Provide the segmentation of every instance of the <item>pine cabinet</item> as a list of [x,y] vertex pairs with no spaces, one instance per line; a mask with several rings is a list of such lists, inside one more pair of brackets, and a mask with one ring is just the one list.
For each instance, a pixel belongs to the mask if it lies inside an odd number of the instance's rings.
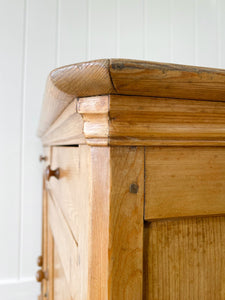
[[41,282],[41,300],[201,300],[225,300],[225,70],[121,59],[105,59],[70,65],[52,71],[48,77],[38,133],[43,143],[43,214],[42,253],[38,263],[40,268],[37,273],[37,280]]

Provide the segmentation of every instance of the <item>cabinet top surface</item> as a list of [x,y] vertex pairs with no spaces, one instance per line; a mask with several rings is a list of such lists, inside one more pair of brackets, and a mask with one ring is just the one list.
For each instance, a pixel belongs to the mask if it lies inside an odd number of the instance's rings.
[[49,78],[58,90],[59,89],[65,93],[73,95],[73,97],[83,97],[110,94],[135,95],[161,97],[169,97],[208,100],[225,100],[225,70],[174,64],[124,59],[102,59],[74,64],[61,67],[54,70],[50,73]]
[[161,63],[126,59],[101,59],[64,66],[54,70],[49,74],[45,91],[41,117],[38,133],[39,137],[43,135],[49,127],[69,104],[76,98],[104,95],[122,95],[152,97],[162,98],[185,99],[196,100],[225,101],[225,70],[165,63]]

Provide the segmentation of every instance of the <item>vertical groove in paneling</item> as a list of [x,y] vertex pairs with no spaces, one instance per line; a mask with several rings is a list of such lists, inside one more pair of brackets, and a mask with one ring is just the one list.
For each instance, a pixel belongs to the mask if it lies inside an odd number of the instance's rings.
[[171,42],[171,62],[185,64],[189,64],[193,65],[194,63],[194,4],[194,0],[185,1],[175,0],[170,0],[170,21],[171,39],[170,44]]
[[197,65],[197,55],[198,51],[197,46],[197,37],[198,39],[197,30],[197,1],[194,1],[194,65]]
[[223,300],[225,296],[224,291],[224,283],[225,271],[223,267],[225,258],[225,234],[224,230],[225,222],[225,217],[209,217],[199,218],[188,218],[173,220],[168,220],[158,221],[146,224],[145,229],[144,253],[145,278],[144,284],[145,300],[188,300],[192,299],[219,300]]
[[21,136],[21,107],[22,85],[21,78],[22,74],[23,40],[24,8],[24,0],[0,1],[0,31],[1,41],[0,54],[0,100],[1,104],[0,115],[0,134],[1,138],[0,161],[1,170],[0,179],[1,200],[0,203],[0,237],[1,241],[0,252],[0,280],[11,280],[18,277],[19,257],[19,247],[20,207],[20,180]]
[[89,21],[90,27],[89,25],[90,31],[90,59],[113,57],[117,54],[115,53],[116,33],[116,28],[115,24],[116,16],[116,1],[92,0],[90,4],[91,4],[90,10]]
[[222,68],[222,39],[223,41],[222,32],[222,18],[224,15],[224,11],[222,11],[222,5],[221,0],[217,0],[217,23],[218,39],[217,38],[218,46],[218,67],[221,68]]
[[219,33],[220,44],[221,50],[220,48],[221,58],[221,63],[220,67],[223,68],[225,68],[225,20],[224,16],[225,8],[225,1],[221,0],[217,0],[219,1],[219,5],[220,27],[220,35]]
[[197,40],[197,64],[203,66],[214,67],[218,67],[218,44],[217,39],[218,41],[217,22],[217,0],[197,0],[197,26],[196,28],[198,37]]
[[115,0],[116,4],[115,21],[115,26],[116,34],[115,43],[116,47],[115,52],[116,58],[119,58],[120,56],[120,42],[119,44],[120,38],[120,29],[119,31],[120,25],[120,18],[119,5],[119,1],[121,0]]
[[86,52],[87,60],[90,60],[91,52],[91,41],[90,43],[91,39],[91,1],[93,0],[87,0],[87,38],[86,36],[87,42],[87,48]]
[[169,0],[169,12],[168,10],[169,16],[169,50],[170,62],[173,62],[174,61],[173,44],[173,33],[174,35],[173,28],[173,9],[175,9],[174,5],[173,0]]
[[55,47],[55,66],[58,67],[59,67],[60,61],[60,8],[61,0],[56,0],[56,27],[55,25],[56,31],[55,35],[56,33],[55,42],[56,40]]
[[146,42],[148,51],[146,57],[147,60],[166,62],[170,62],[170,18],[169,13],[170,15],[170,9],[169,0],[148,0],[146,3],[147,16],[147,20],[146,29],[148,33]]
[[147,3],[148,0],[143,0],[143,59],[147,60],[148,47],[147,40],[148,35],[147,24],[148,13],[147,6],[148,8]]
[[24,137],[25,131],[24,133],[25,125],[24,119],[25,111],[25,91],[26,87],[25,82],[26,75],[27,53],[27,39],[28,19],[27,21],[28,15],[28,5],[27,0],[24,0],[23,33],[23,46],[22,65],[21,88],[21,124],[20,129],[21,127],[20,142],[20,197],[19,201],[20,203],[19,216],[20,220],[18,229],[19,241],[19,251],[18,258],[19,256],[18,265],[18,278],[19,280],[22,276],[22,254],[23,246],[22,248],[23,232],[23,221],[24,189],[24,162],[25,164],[24,155]]
[[143,40],[144,36],[143,23],[143,1],[135,0],[124,0],[119,2],[119,15],[120,13],[119,20],[120,24],[119,29],[120,56],[124,58],[143,59]]
[[58,64],[62,66],[62,65],[66,65],[87,60],[87,41],[89,34],[88,26],[87,22],[88,16],[88,1],[72,0],[59,0],[58,19],[58,33],[59,37],[58,42]]

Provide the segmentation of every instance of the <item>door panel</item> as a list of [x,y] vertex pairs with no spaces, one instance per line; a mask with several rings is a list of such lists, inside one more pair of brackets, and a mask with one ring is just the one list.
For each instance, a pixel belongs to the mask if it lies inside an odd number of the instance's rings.
[[169,220],[156,221],[145,224],[144,235],[144,300],[198,300],[202,299],[207,300],[225,300],[225,217],[198,217]]

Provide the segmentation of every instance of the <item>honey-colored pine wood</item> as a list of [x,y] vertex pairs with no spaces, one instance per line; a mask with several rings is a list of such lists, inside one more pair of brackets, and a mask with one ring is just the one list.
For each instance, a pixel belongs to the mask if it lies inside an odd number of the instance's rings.
[[74,97],[75,96],[65,93],[57,88],[54,83],[51,79],[51,75],[50,74],[46,83],[46,90],[44,96],[39,126],[38,131],[38,135],[41,136],[45,133],[50,126],[57,118],[69,104],[73,101]]
[[145,224],[144,247],[144,300],[191,300],[189,299],[198,300],[202,299],[207,300],[225,300],[225,233],[224,229],[225,223],[225,217],[207,217],[203,218],[184,218],[179,220],[157,221]]
[[131,96],[111,95],[109,96],[104,96],[80,98],[77,105],[77,110],[75,101],[71,103],[57,120],[53,124],[42,138],[43,144],[84,144],[104,146],[111,145],[116,146],[123,145],[134,146],[146,145],[151,146],[158,145],[209,146],[225,145],[225,103],[221,102],[188,100]]
[[[47,262],[48,266],[47,271],[47,293],[45,294],[43,294],[44,300],[54,300],[54,249],[55,245],[53,237],[51,228],[50,227],[50,222],[49,217],[48,218],[48,235],[47,233],[48,241],[48,255]],[[48,208],[49,208],[49,204],[50,198],[48,194],[48,196]],[[48,216],[49,216],[49,209],[48,210]]]
[[76,98],[68,105],[62,113],[49,128],[42,137],[42,141],[43,145],[49,145],[80,144],[85,144],[85,139],[83,133],[83,121],[81,115],[77,113],[76,108],[77,103]]
[[101,97],[81,98],[79,99],[78,108],[78,112],[82,115],[84,123],[83,128],[83,132],[88,144],[91,144],[99,146],[105,146],[109,144],[109,96],[99,96]]
[[78,111],[82,116],[84,121],[83,130],[86,140],[89,145],[111,145],[115,146],[126,145],[145,145],[149,146],[158,145],[169,145],[174,146],[176,145],[193,146],[202,145],[207,146],[225,145],[225,103],[221,102],[205,101],[187,100],[163,98],[143,97],[131,96],[111,95],[107,96],[80,98],[78,104]]
[[[47,193],[45,185],[45,180],[43,177],[43,182],[42,209],[42,269],[44,272],[48,270],[48,217],[47,206],[48,208],[47,197]],[[43,280],[41,284],[41,291],[42,295],[44,295],[48,292],[48,284],[47,280]],[[45,299],[44,296],[43,296],[43,300]]]
[[52,300],[65,298],[76,300],[225,300],[225,240],[224,236],[225,220],[224,150],[225,140],[225,70],[117,59],[106,59],[72,65],[53,70],[48,79],[42,111],[39,133],[43,144],[51,147],[44,185],[46,192],[44,202],[47,225],[47,247],[47,269],[49,275],[46,284],[47,294],[41,296]]
[[117,94],[134,95],[177,98],[186,99],[215,100],[224,101],[225,97],[224,90],[225,74],[224,70],[218,69],[172,64],[136,60],[116,59],[110,59],[110,72],[114,88],[117,92]]
[[[144,147],[137,148],[121,147],[111,148],[111,182],[110,205],[109,234],[109,300],[117,300],[142,299],[143,269],[143,215],[144,193]],[[137,193],[131,193],[130,188],[131,184],[135,184],[139,187]]]
[[[80,200],[79,196],[80,184],[79,176],[80,170],[80,151],[79,147],[54,147],[52,154],[52,160],[51,169],[60,168],[60,178],[51,177],[48,183],[48,190],[51,191],[51,195],[61,208],[62,212],[65,217],[66,221],[72,232],[74,238],[77,244],[79,240],[80,218]],[[85,201],[85,199],[82,200]]]
[[[58,251],[62,264],[65,259],[67,264],[64,267],[67,280],[71,290],[74,288],[77,299],[87,299],[88,285],[88,213],[88,209],[90,194],[89,187],[89,171],[88,173],[90,151],[89,146],[82,146],[76,147],[56,147],[52,149],[52,155],[51,168],[55,168],[60,167],[60,175],[58,180],[52,176],[48,182],[48,192],[54,200],[57,209],[53,209],[49,212],[51,218],[49,221],[52,227],[53,234],[56,241],[55,244],[58,250]],[[74,268],[74,264],[70,267],[70,259],[73,263],[77,259],[77,264],[71,276],[71,268]],[[74,250],[77,254],[77,258],[72,257],[72,260],[68,254],[69,253],[73,254]],[[68,239],[70,241],[70,245],[62,249],[62,245],[66,244]],[[72,291],[71,293],[71,297],[75,297]],[[54,204],[49,207],[54,208]],[[59,216],[57,217],[57,211]]]
[[[48,197],[46,188],[46,184],[44,174],[43,175],[43,180],[42,187],[43,185],[42,204],[42,251],[41,255],[42,259],[42,266],[40,266],[43,272],[48,272]],[[51,151],[50,147],[44,147],[43,150],[43,157],[46,159],[42,162],[43,166],[43,170],[45,170],[46,166],[51,163]],[[42,300],[46,300],[46,296],[44,296],[48,294],[48,280],[44,279],[41,283],[41,292]]]
[[55,246],[54,253],[54,300],[72,300],[71,296],[70,295],[69,288],[66,280],[65,277],[64,271],[61,263],[60,258],[57,252],[57,248]]
[[187,99],[225,101],[225,72],[224,70],[160,63],[133,60],[121,59],[107,59],[103,60],[92,61],[66,66],[53,70],[50,74],[48,78],[43,104],[41,118],[38,132],[39,136],[43,135],[62,112],[75,98],[110,94],[133,95]]
[[89,235],[90,239],[89,241],[88,258],[88,300],[103,300],[108,299],[108,254],[109,232],[109,208],[110,186],[110,170],[109,166],[110,162],[110,149],[107,147],[99,148],[99,147],[91,149],[91,168],[92,184],[91,191],[92,191],[89,211],[90,217]]
[[60,171],[59,181],[53,176],[48,183],[48,188],[52,196],[59,206],[75,241],[78,248],[79,258],[79,274],[80,272],[79,292],[78,299],[87,299],[88,271],[88,226],[90,189],[89,190],[90,182],[90,170],[89,172],[90,151],[89,147],[85,145],[81,145],[78,147],[54,147],[52,153],[52,159],[51,168],[55,169],[59,167]]
[[145,164],[145,219],[149,220],[161,218],[181,217],[185,216],[208,215],[214,215],[225,214],[225,147],[146,147]]
[[126,96],[117,96],[111,95],[109,107],[109,144],[114,145],[129,144],[140,145],[206,145],[225,144],[225,102],[216,103],[212,101],[201,101],[161,98],[157,98]]
[[[104,148],[94,147],[91,149],[92,165],[92,180],[93,184],[92,189],[90,236],[91,239],[89,251],[90,255],[89,260],[89,299],[96,300],[142,299],[142,287],[143,245],[143,212],[144,190],[144,149],[123,147],[115,148]],[[129,188],[132,183],[135,183],[139,186],[137,194],[130,193]]]
[[40,122],[38,131],[38,135],[41,136],[45,133],[50,126],[70,103],[78,96],[90,96],[95,95],[108,94],[112,92],[112,86],[110,76],[108,70],[109,60],[98,60],[89,62],[76,64],[67,66],[53,70],[49,75],[45,91]]
[[64,217],[57,204],[49,196],[49,221],[54,240],[54,244],[57,249],[59,256],[61,260],[67,282],[68,282],[69,290],[71,297],[75,299],[79,299],[80,291],[80,286],[81,282],[80,273],[79,256],[77,244],[73,237]]

